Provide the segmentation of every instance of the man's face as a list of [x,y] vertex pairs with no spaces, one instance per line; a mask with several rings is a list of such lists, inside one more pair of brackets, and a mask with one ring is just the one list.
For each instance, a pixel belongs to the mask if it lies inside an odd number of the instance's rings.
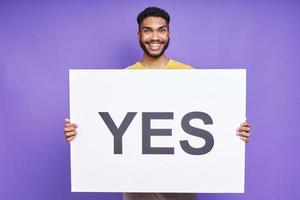
[[165,19],[164,19],[160,17],[148,17],[143,20],[138,33],[138,38],[141,46],[144,51],[148,56],[153,58],[157,58],[164,54],[164,53],[168,46],[169,42],[169,35],[170,33],[168,25]]

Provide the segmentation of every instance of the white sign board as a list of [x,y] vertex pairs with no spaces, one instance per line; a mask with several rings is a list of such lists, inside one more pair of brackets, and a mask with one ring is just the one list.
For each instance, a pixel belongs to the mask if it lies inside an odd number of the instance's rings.
[[78,124],[78,134],[71,146],[71,165],[72,191],[77,192],[171,192],[240,193],[244,192],[245,145],[236,134],[236,128],[245,120],[246,100],[246,70],[199,70],[194,69],[190,70],[70,70],[70,114],[71,122]]

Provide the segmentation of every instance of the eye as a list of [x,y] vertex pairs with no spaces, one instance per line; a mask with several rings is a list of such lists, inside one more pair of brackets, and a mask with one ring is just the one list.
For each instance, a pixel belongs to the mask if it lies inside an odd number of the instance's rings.
[[150,33],[150,30],[148,29],[143,29],[143,33]]
[[162,28],[164,29],[160,29],[159,32],[161,33],[165,33],[167,31],[166,28]]

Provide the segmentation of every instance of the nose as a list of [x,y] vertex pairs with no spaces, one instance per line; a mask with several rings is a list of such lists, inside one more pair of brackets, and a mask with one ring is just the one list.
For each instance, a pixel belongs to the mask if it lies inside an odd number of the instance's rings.
[[151,39],[154,40],[158,40],[159,38],[158,32],[157,31],[153,31],[152,36],[151,34]]

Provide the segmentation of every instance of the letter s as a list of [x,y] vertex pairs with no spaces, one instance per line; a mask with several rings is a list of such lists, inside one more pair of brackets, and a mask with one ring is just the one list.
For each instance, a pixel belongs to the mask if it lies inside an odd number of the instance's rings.
[[214,145],[214,139],[211,133],[205,130],[191,126],[189,122],[193,119],[201,119],[204,123],[205,124],[213,124],[212,118],[206,113],[202,112],[191,112],[189,113],[188,113],[182,118],[181,125],[184,131],[189,134],[195,136],[202,138],[205,140],[205,144],[203,147],[199,148],[195,148],[191,146],[187,140],[180,141],[180,144],[183,150],[187,153],[193,155],[202,155],[207,153],[211,151]]

